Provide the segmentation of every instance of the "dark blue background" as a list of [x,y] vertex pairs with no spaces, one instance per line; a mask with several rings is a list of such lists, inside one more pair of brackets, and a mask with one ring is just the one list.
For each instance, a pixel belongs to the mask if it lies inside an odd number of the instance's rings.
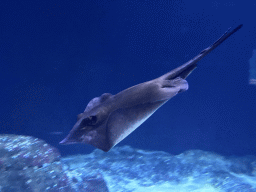
[[[9,133],[31,135],[42,139],[60,149],[62,155],[92,152],[94,148],[88,145],[74,145],[62,146],[58,144],[66,135],[76,122],[76,116],[83,111],[89,101],[93,98],[107,92],[114,94],[136,84],[156,78],[189,60],[220,37],[230,27],[235,27],[239,24],[244,24],[243,28],[236,33],[210,54],[198,63],[198,67],[187,79],[190,86],[189,90],[173,98],[161,108],[139,128],[118,145],[130,145],[137,148],[166,151],[176,155],[190,149],[198,149],[216,152],[225,155],[255,155],[256,149],[256,86],[248,85],[249,67],[249,60],[252,56],[252,52],[256,47],[256,1],[249,2],[220,0],[214,1],[131,1],[73,1],[0,1],[0,79],[1,83],[0,116],[1,133]],[[53,132],[63,132],[62,136],[51,133]]]

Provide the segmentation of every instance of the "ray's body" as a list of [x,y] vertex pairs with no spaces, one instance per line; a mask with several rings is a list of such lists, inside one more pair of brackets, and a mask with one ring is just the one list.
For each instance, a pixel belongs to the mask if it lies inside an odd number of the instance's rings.
[[220,37],[217,41],[207,48],[202,51],[195,57],[186,63],[160,77],[131,87],[122,91],[115,95],[111,95],[110,93],[105,93],[99,97],[92,99],[87,106],[84,112],[78,115],[78,120],[66,138],[60,142],[61,144],[84,143],[90,144],[104,151],[108,151],[137,128],[145,121],[160,107],[170,99],[176,95],[188,89],[188,84],[186,80],[187,76],[196,68],[198,62],[230,36],[242,27],[242,25],[240,25],[231,31],[228,31]]

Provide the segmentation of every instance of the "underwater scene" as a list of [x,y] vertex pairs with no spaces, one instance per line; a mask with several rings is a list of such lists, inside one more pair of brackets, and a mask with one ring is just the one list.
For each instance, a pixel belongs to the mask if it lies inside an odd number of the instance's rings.
[[182,0],[141,1],[113,0],[94,0],[10,1],[0,1],[0,97],[0,192],[256,192],[256,18],[256,1],[200,0],[196,1]]

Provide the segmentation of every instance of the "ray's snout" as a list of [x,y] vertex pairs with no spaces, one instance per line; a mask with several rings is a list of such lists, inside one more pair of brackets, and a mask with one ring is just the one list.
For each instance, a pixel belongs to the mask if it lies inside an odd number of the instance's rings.
[[79,139],[82,133],[80,132],[82,131],[77,131],[77,123],[70,132],[59,144],[64,144],[62,145],[71,144],[79,143]]
[[63,140],[58,143],[60,144],[66,144],[67,140],[66,138],[64,139]]
[[65,138],[60,142],[58,143],[61,144],[65,145],[68,144],[73,144],[78,143],[73,140],[68,137],[70,136],[68,136]]

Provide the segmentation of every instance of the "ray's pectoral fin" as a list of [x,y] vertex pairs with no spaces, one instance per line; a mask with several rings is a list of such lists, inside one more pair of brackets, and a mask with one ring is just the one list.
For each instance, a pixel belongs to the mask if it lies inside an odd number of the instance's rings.
[[[92,106],[88,104],[89,107],[86,108],[85,112],[78,115],[78,121],[65,139],[60,144],[85,143],[90,144],[106,152],[108,151],[131,133],[150,117],[155,111],[171,98],[180,92],[182,92],[188,89],[188,85],[187,81],[179,77],[176,78],[171,80],[156,80],[157,88],[154,86],[151,90],[149,99],[147,96],[148,92],[141,92],[140,94],[144,95],[141,100],[137,99],[130,103],[130,106],[125,104],[127,102],[127,98],[120,101],[112,100],[114,101],[108,100],[108,103],[103,102],[99,103],[99,98],[94,98],[90,103],[94,102]],[[110,107],[114,105],[121,105],[112,111]],[[106,107],[109,103],[110,106]]]
[[109,150],[121,141],[137,128],[145,121],[160,107],[164,104],[167,100],[163,101],[159,101],[151,103],[148,103],[142,104],[128,108],[123,108],[115,110],[117,111],[112,112],[110,116],[106,125],[107,131],[107,136],[110,148]]

